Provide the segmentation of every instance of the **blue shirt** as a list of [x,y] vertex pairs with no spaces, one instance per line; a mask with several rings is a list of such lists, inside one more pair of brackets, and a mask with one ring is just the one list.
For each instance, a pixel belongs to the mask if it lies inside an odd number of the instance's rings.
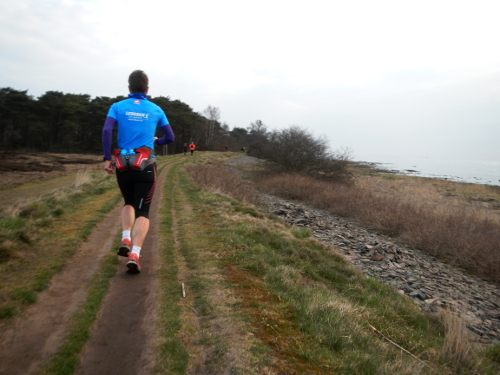
[[117,142],[118,147],[123,148],[136,148],[143,146],[154,148],[153,140],[157,127],[161,127],[170,124],[163,110],[155,104],[148,101],[146,95],[142,93],[130,93],[128,99],[115,103],[111,106],[107,116],[115,119],[118,125]]

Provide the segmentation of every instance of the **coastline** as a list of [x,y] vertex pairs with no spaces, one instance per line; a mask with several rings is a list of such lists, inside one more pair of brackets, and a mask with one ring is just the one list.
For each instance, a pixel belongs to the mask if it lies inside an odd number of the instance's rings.
[[458,160],[418,157],[412,157],[383,156],[379,157],[372,157],[357,161],[355,163],[373,168],[382,170],[393,174],[432,178],[463,183],[469,183],[500,186],[500,161],[472,160]]

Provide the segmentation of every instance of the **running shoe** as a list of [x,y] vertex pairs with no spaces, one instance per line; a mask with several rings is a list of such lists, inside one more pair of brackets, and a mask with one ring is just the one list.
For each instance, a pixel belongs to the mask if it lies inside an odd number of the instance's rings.
[[118,250],[117,255],[125,257],[128,257],[132,246],[130,239],[123,239]]
[[126,265],[131,273],[139,273],[141,269],[139,262],[139,257],[137,254],[131,253],[128,258],[128,261]]

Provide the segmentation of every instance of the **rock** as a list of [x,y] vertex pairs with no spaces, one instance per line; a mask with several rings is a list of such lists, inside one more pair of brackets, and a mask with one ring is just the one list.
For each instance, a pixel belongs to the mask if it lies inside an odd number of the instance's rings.
[[417,290],[409,293],[409,296],[415,298],[415,297],[420,299],[421,300],[426,300],[427,298],[427,296],[425,294],[418,290]]
[[500,319],[500,309],[496,309],[498,310],[490,310],[485,312],[486,315],[491,318],[496,319]]
[[283,210],[277,210],[272,213],[278,216],[285,216],[286,218],[287,214],[287,211]]
[[386,254],[385,258],[390,261],[394,261],[395,257],[395,255],[393,254]]

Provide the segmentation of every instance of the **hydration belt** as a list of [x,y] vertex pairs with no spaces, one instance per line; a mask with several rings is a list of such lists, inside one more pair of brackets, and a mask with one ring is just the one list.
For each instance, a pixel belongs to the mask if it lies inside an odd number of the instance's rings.
[[154,150],[150,148],[145,146],[140,147],[135,149],[131,148],[127,149],[125,148],[121,149],[119,148],[113,151],[115,158],[115,164],[118,171],[135,170],[141,171],[154,161],[150,161],[150,157],[154,157]]

